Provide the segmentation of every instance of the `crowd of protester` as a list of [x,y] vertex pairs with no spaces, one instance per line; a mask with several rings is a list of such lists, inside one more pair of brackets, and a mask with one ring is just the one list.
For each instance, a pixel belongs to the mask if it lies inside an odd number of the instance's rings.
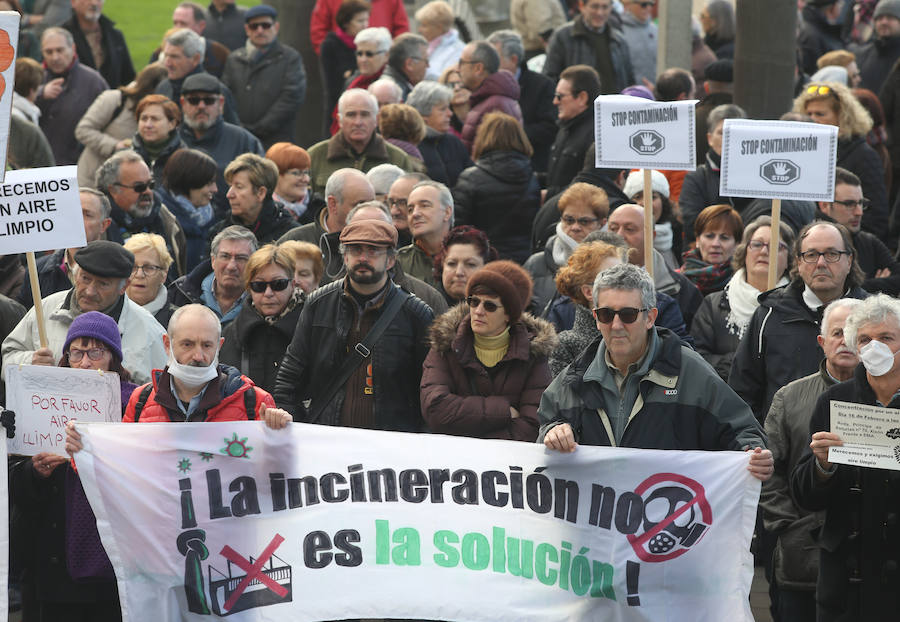
[[[692,70],[658,67],[655,0],[510,0],[511,28],[480,36],[466,1],[430,0],[409,17],[401,0],[317,0],[310,22],[311,58],[279,41],[279,14],[265,3],[246,10],[230,0],[179,3],[149,65],[134,68],[125,37],[102,12],[103,0],[7,0],[22,16],[9,151],[11,169],[76,164],[87,245],[45,253],[36,263],[48,343],[39,340],[30,280],[19,255],[0,256],[0,333],[3,367],[24,364],[100,369],[120,374],[124,421],[213,421],[260,419],[275,429],[296,422],[537,442],[562,453],[583,445],[748,451],[748,472],[764,482],[755,552],[769,579],[773,617],[783,622],[889,619],[900,583],[897,532],[900,480],[896,472],[831,464],[826,449],[841,442],[829,428],[828,398],[900,408],[900,301],[900,213],[900,0],[798,0],[795,100],[783,118],[838,127],[834,201],[783,201],[778,249],[770,249],[771,202],[719,195],[724,121],[748,116],[733,99],[736,16],[730,0],[708,0],[692,21]],[[121,620],[116,588],[76,472],[63,457],[43,453],[11,461],[12,573],[26,621]],[[599,95],[621,93],[656,101],[697,100],[697,170],[650,172],[652,196],[644,196],[643,171],[595,167],[593,102]],[[297,145],[298,108],[310,97],[321,99],[320,115],[302,122],[322,130],[322,141]],[[321,72],[323,92],[307,92],[307,73]],[[70,428],[66,448],[80,449],[78,433]],[[768,287],[769,264],[775,261],[776,288]],[[643,235],[652,217],[652,249]]]

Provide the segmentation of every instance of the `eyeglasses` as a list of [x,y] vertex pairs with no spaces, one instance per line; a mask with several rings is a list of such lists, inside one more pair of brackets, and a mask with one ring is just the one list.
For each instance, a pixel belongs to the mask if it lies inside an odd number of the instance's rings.
[[428,66],[429,62],[428,58],[412,56],[408,58],[411,60],[415,60],[424,62]]
[[389,197],[388,200],[389,206],[396,206],[401,209],[406,209],[408,204],[407,199],[397,198],[393,198]]
[[279,292],[285,290],[291,282],[292,279],[284,278],[268,281],[253,281],[249,282],[249,287],[253,293],[264,293],[270,286],[273,292]]
[[373,56],[385,53],[384,51],[359,50],[358,50],[357,49],[356,54],[357,57],[362,57],[364,56],[368,58],[375,57]]
[[619,309],[614,309],[607,307],[603,307],[593,309],[593,315],[598,322],[605,324],[611,324],[617,314],[624,324],[630,324],[636,321],[640,313],[650,310],[646,308],[639,309],[631,307],[627,307]]
[[220,252],[215,255],[216,259],[223,262],[228,263],[233,260],[239,264],[244,264],[248,262],[250,257],[244,254],[234,255],[224,252]]
[[153,190],[155,187],[155,180],[151,180],[147,182],[138,182],[130,186],[116,182],[112,184],[123,188],[127,188],[139,194],[142,194],[148,190]]
[[843,255],[851,255],[851,251],[845,251],[829,250],[822,252],[812,250],[799,253],[799,257],[803,262],[811,264],[818,262],[819,257],[824,257],[827,264],[828,263],[835,263],[839,261]]
[[570,226],[577,224],[582,227],[588,227],[592,226],[598,222],[598,218],[585,217],[577,218],[570,216],[562,216],[561,220],[565,225]]
[[215,96],[197,96],[191,95],[184,98],[186,102],[193,106],[198,106],[201,102],[207,106],[211,106],[217,103],[219,97]]
[[154,276],[158,272],[164,270],[161,266],[149,264],[143,265],[135,265],[133,269],[132,274],[136,274],[142,271],[145,276],[150,277]]
[[[748,243],[748,248],[754,251],[759,251],[764,248],[769,249],[770,243],[758,240],[753,240]],[[783,242],[779,242],[779,251],[788,251],[788,245]]]
[[465,60],[461,59],[458,61],[458,65],[471,64],[477,63],[482,61],[472,60]]
[[855,200],[833,201],[834,204],[838,204],[844,207],[849,210],[854,210],[858,205],[865,212],[871,205],[871,200],[864,198],[859,200]]
[[806,94],[823,95],[827,95],[834,94],[832,90],[829,86],[825,85],[811,85],[806,88]]
[[274,22],[262,21],[264,22],[258,22],[248,23],[247,26],[250,30],[255,30],[259,29],[268,30],[274,26]]
[[287,174],[298,177],[310,177],[312,171],[308,170],[304,170],[292,169],[287,171]]
[[85,354],[87,354],[88,358],[93,361],[100,361],[109,350],[105,348],[93,348],[86,350],[71,348],[67,354],[69,361],[76,363],[80,362]]
[[366,245],[345,245],[344,250],[345,254],[356,257],[367,255],[373,257],[379,257],[387,253],[387,247],[378,247]]
[[468,296],[465,301],[469,308],[473,310],[483,305],[484,310],[489,313],[495,312],[503,306],[491,301],[482,299],[476,296]]
[[642,8],[647,8],[652,7],[655,5],[655,1],[645,1],[643,2],[637,2],[633,3],[636,4]]
[[572,95],[568,93],[563,93],[555,92],[553,98],[554,101],[558,100],[560,101]]
[[454,89],[461,88],[462,86],[462,82],[460,81],[448,81],[446,84],[449,88]]

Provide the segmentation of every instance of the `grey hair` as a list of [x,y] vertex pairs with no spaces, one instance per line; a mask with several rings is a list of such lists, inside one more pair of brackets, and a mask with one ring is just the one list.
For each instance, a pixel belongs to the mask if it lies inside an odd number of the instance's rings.
[[844,336],[847,346],[855,352],[858,332],[859,328],[867,324],[882,322],[892,316],[896,324],[900,329],[900,301],[888,295],[879,293],[865,299],[855,306],[847,318],[844,329]]
[[450,209],[450,218],[449,225],[451,229],[454,225],[454,203],[452,194],[447,186],[440,182],[432,180],[419,181],[411,190],[410,194],[415,190],[421,187],[429,187],[437,189],[439,194],[439,200],[442,206]]
[[371,43],[375,44],[377,52],[381,53],[389,51],[392,39],[390,31],[384,27],[369,27],[359,32],[354,39],[354,44],[358,45],[362,43]]
[[198,312],[208,316],[213,321],[217,327],[217,331],[216,340],[218,341],[221,336],[222,329],[220,320],[212,310],[202,304],[192,303],[180,307],[175,310],[169,320],[167,327],[167,333],[170,341],[174,339],[175,328],[182,315],[191,312]]
[[434,107],[441,104],[448,104],[451,100],[453,92],[450,88],[435,81],[427,80],[422,80],[412,89],[407,98],[406,103],[415,109],[421,115],[425,117],[431,114]]
[[599,273],[594,281],[592,290],[593,304],[597,305],[600,292],[608,289],[631,291],[639,291],[641,298],[641,304],[643,308],[656,308],[656,293],[654,281],[643,268],[628,263],[624,263],[609,268]]
[[344,188],[349,177],[353,176],[365,178],[368,183],[368,180],[364,174],[357,169],[351,168],[343,168],[336,171],[330,175],[326,183],[324,191],[326,200],[328,196],[334,196],[337,203],[340,204],[343,202],[344,192]]
[[96,187],[102,191],[108,189],[108,187],[118,182],[119,178],[120,170],[122,164],[132,162],[139,162],[144,163],[143,157],[133,150],[127,149],[115,153],[111,156],[97,169],[95,177]]
[[746,119],[748,114],[740,107],[734,104],[722,104],[712,109],[707,117],[707,124],[708,132],[712,133],[720,122],[729,119]]
[[389,208],[384,202],[376,200],[367,201],[354,207],[348,212],[345,222],[349,225],[360,210],[369,208],[378,209],[383,215],[386,222],[393,225],[393,220]]
[[421,52],[423,48],[427,48],[424,54],[427,56],[428,41],[420,35],[408,32],[400,35],[394,40],[389,51],[388,64],[396,70],[402,72],[405,61]]
[[366,177],[372,185],[376,195],[382,194],[386,195],[395,180],[406,173],[403,169],[393,164],[386,163],[375,166],[366,173]]
[[165,43],[174,46],[181,48],[185,56],[192,58],[198,55],[202,56],[205,52],[205,43],[203,37],[192,30],[187,28],[182,28],[175,31],[165,39]]
[[338,115],[340,116],[347,100],[352,97],[357,96],[364,96],[368,102],[373,115],[378,113],[379,106],[376,97],[364,89],[354,88],[346,91],[341,95],[338,101]]
[[111,205],[105,194],[95,189],[86,187],[79,188],[79,194],[87,194],[95,197],[98,201],[100,205],[101,216],[105,219],[110,217],[111,211]]
[[484,70],[488,74],[494,74],[499,71],[500,57],[498,52],[489,42],[483,41],[475,41],[469,44],[473,46],[470,60],[473,63],[482,63]]
[[828,329],[830,328],[830,318],[833,311],[842,308],[852,309],[859,305],[862,301],[858,299],[850,298],[841,298],[833,301],[827,305],[824,311],[821,323],[821,334],[823,337],[827,336]]
[[509,29],[494,31],[487,39],[487,42],[493,45],[500,45],[499,53],[502,59],[509,59],[513,56],[516,56],[518,61],[521,61],[525,55],[524,45],[520,34],[513,30]]
[[56,35],[61,36],[65,39],[66,43],[69,48],[74,48],[74,39],[72,33],[66,29],[58,27],[48,27],[41,36],[41,46],[44,40],[49,36]]
[[403,95],[402,89],[400,87],[396,82],[388,78],[380,78],[372,83],[367,89],[368,92],[375,95],[375,91],[380,87],[387,88],[390,90],[396,103],[402,103]]
[[249,242],[251,249],[251,253],[258,249],[258,242],[256,236],[246,228],[239,225],[232,225],[225,228],[215,235],[211,243],[211,257],[216,255],[221,242],[229,240],[244,241]]

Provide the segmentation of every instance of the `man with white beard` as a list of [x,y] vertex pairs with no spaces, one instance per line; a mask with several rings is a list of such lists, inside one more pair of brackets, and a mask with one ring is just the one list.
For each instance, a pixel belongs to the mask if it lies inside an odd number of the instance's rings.
[[107,239],[121,244],[134,233],[155,233],[163,237],[170,253],[175,259],[173,266],[178,272],[170,276],[176,277],[185,273],[186,251],[186,237],[176,218],[161,202],[153,190],[155,184],[148,167],[141,156],[132,150],[125,150],[116,153],[103,163],[96,173],[96,185],[109,199],[112,207],[110,215],[113,221],[106,233]]

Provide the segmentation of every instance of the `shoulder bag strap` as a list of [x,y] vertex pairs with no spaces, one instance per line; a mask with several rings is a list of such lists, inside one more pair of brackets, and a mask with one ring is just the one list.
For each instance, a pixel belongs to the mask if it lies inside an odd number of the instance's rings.
[[308,423],[316,423],[326,407],[362,362],[368,359],[375,344],[404,304],[412,295],[396,288],[395,294],[385,307],[384,311],[374,325],[361,342],[357,343],[347,356],[333,381],[322,394],[321,398],[316,401],[309,413]]

